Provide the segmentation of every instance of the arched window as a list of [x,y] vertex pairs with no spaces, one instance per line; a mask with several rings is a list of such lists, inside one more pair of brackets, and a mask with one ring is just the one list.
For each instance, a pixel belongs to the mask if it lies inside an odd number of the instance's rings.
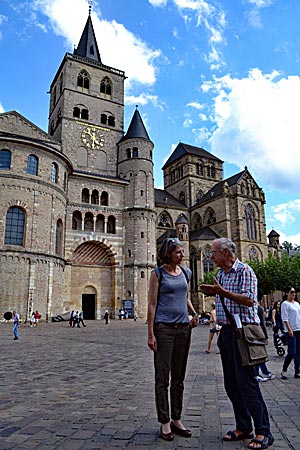
[[141,278],[145,278],[145,272],[143,271],[141,271]]
[[89,82],[90,84],[89,76],[87,72],[88,71],[83,70],[78,74],[77,81],[77,86],[82,87],[86,89],[89,89]]
[[139,157],[138,156],[138,148],[137,147],[133,147],[132,153],[132,157],[135,158]]
[[248,253],[248,259],[252,261],[259,261],[259,255],[256,248],[253,246],[251,246]]
[[116,220],[114,216],[110,216],[108,217],[107,226],[107,233],[114,234],[116,233]]
[[100,201],[100,205],[107,206],[108,206],[108,193],[105,191],[104,190],[101,194]]
[[206,170],[207,168],[207,177],[211,177],[211,167],[209,166],[207,166]]
[[127,148],[126,151],[127,158],[130,159],[131,157],[131,149],[129,148]]
[[11,152],[8,150],[1,150],[0,153],[0,170],[10,170],[11,162]]
[[96,231],[104,233],[104,216],[102,214],[98,214],[96,220]]
[[141,238],[144,238],[144,232],[142,230],[141,234]]
[[82,216],[80,211],[75,211],[73,212],[72,221],[72,228],[73,230],[77,230],[81,231],[82,229]]
[[109,116],[108,117],[108,125],[114,127],[115,127],[115,117],[111,115]]
[[107,77],[105,77],[101,80],[100,87],[100,93],[107,94],[105,95],[111,96],[112,94],[112,84],[111,80]]
[[81,112],[81,118],[87,120],[89,119],[89,113],[88,109],[83,108]]
[[196,202],[197,202],[203,197],[204,193],[199,187],[196,192]]
[[105,124],[106,126],[107,122],[107,115],[105,114],[101,114],[100,120],[101,124]]
[[73,108],[73,117],[80,118],[81,112],[80,108],[76,106]]
[[179,201],[182,201],[180,202],[185,203],[185,194],[182,190],[179,194]]
[[14,206],[9,208],[6,215],[5,236],[5,244],[24,246],[25,217],[25,212],[19,207]]
[[94,204],[98,205],[99,203],[99,192],[97,190],[93,190],[92,192],[91,199],[91,203]]
[[245,216],[244,216],[246,231],[246,238],[252,240],[256,240],[257,238],[257,233],[255,221],[255,217],[254,210],[251,204],[250,203],[246,205],[245,210]]
[[193,217],[192,222],[192,229],[194,230],[198,230],[198,229],[202,228],[202,222],[200,214],[196,212]]
[[87,120],[89,119],[89,112],[87,108],[85,107],[79,106],[78,105],[73,108],[73,117],[78,118],[84,119]]
[[84,223],[84,231],[93,231],[94,227],[93,214],[89,212],[85,214]]
[[212,260],[211,259],[211,249],[208,247],[206,247],[203,252],[203,273],[205,273],[212,272],[214,269],[214,265]]
[[29,155],[27,161],[27,168],[26,172],[29,174],[37,176],[38,172],[38,158],[34,155]]
[[172,221],[170,215],[165,211],[161,213],[158,219],[158,226],[161,227],[172,228]]
[[212,208],[208,207],[205,213],[204,222],[207,226],[208,225],[212,224],[216,222],[216,216],[215,212]]
[[131,257],[132,255],[132,253],[130,249],[128,249],[128,257]]
[[58,167],[56,163],[54,161],[51,165],[51,167],[50,180],[55,183],[58,183]]
[[211,176],[212,178],[216,178],[216,170],[214,166],[211,166]]
[[50,126],[50,135],[53,135],[55,130],[55,125],[54,120],[52,120]]
[[55,253],[58,255],[62,255],[63,251],[63,224],[61,219],[60,218],[57,222],[56,227],[56,242]]
[[90,199],[89,201],[89,190],[86,188],[85,187],[82,191],[82,203],[89,203]]
[[61,108],[59,108],[57,114],[56,123],[56,127],[58,126],[61,120]]

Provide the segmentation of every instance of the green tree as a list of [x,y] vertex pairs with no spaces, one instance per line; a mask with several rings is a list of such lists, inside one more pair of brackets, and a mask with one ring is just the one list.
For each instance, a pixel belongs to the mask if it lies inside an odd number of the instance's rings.
[[283,248],[289,255],[290,251],[291,250],[293,249],[293,244],[288,242],[289,241],[284,241],[282,244],[281,248]]

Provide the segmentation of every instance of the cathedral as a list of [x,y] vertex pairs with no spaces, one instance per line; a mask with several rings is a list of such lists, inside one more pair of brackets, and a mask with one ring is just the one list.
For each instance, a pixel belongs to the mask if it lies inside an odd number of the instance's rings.
[[157,263],[157,251],[165,237],[179,237],[185,249],[185,264],[192,269],[191,298],[197,310],[203,309],[203,297],[197,288],[205,273],[214,269],[209,255],[212,239],[224,236],[232,239],[237,245],[239,258],[244,260],[265,258],[271,248],[267,243],[264,206],[265,198],[263,191],[254,180],[247,168],[233,176],[223,180],[223,161],[204,149],[184,143],[179,143],[163,167],[164,189],[154,189],[153,164],[154,145],[150,138],[137,108],[134,112],[128,129],[124,131],[124,71],[107,66],[102,62],[91,19],[90,13],[77,48],[71,53],[66,53],[51,83],[48,132],[42,130],[16,111],[0,113],[0,166],[1,188],[0,248],[1,314],[16,309],[24,319],[30,317],[32,311],[38,310],[47,322],[53,316],[73,310],[83,310],[85,319],[101,319],[106,309],[116,318],[120,308],[127,308],[131,317],[146,319],[148,282],[151,272]]

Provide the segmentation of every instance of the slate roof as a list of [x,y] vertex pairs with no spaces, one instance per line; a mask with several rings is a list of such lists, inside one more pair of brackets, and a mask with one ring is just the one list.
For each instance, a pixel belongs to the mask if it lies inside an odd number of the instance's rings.
[[157,206],[170,207],[180,208],[181,209],[188,210],[188,209],[183,203],[178,200],[173,196],[166,191],[164,190],[155,188],[155,205]]
[[173,152],[164,165],[162,169],[164,170],[166,168],[171,164],[178,160],[183,156],[187,154],[196,155],[194,156],[209,158],[222,163],[224,162],[212,154],[202,148],[183,143],[179,143]]
[[207,192],[204,195],[196,204],[197,205],[198,205],[208,200],[210,200],[219,196],[223,193],[223,186],[225,182],[227,183],[229,187],[233,186],[233,185],[237,184],[242,177],[248,170],[246,167],[243,171],[217,183]]
[[148,140],[150,140],[149,136],[143,122],[139,112],[137,108],[134,113],[131,121],[126,134],[121,138],[120,142],[121,142],[128,139],[135,138],[140,138]]
[[81,37],[78,45],[76,49],[74,49],[74,55],[80,56],[86,58],[88,58],[101,63],[101,59],[94,31],[90,14],[89,15],[86,24]]
[[190,241],[201,240],[213,240],[222,236],[219,235],[210,228],[211,227],[206,226],[198,230],[194,230],[189,233]]

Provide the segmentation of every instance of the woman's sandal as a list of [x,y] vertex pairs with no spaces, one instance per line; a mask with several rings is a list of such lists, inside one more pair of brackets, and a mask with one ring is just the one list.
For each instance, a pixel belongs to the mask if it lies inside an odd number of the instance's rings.
[[240,434],[236,434],[236,432],[234,431],[228,431],[222,440],[226,442],[237,441],[249,439],[253,439],[254,438],[254,434],[251,432],[248,433],[244,432]]
[[[266,449],[273,444],[274,440],[274,437],[271,435],[267,436],[266,436],[261,440],[255,438],[251,440],[248,446],[249,449],[259,450],[264,449]],[[254,446],[250,444],[255,444],[259,444],[259,446]]]

